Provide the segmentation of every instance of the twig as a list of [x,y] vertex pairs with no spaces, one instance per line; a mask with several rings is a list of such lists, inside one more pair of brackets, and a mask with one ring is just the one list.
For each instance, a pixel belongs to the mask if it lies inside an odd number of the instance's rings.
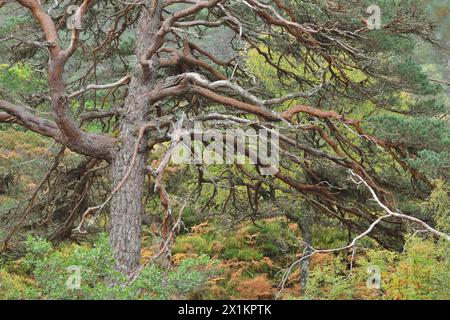
[[57,155],[53,164],[39,184],[33,193],[31,197],[28,205],[19,220],[14,226],[13,228],[7,236],[4,241],[1,249],[0,250],[0,255],[7,249],[9,241],[21,225],[22,225],[26,218],[30,213],[33,207],[34,202],[38,193],[43,186],[49,178],[52,173],[58,166],[60,162],[62,156],[64,155],[65,147],[62,147]]
[[450,242],[450,236],[433,228],[421,220],[417,218],[394,212],[381,202],[376,193],[362,177],[350,170],[349,169],[350,174],[355,177],[361,182],[354,182],[357,183],[363,183],[371,193],[373,198],[382,209],[388,213],[380,217],[372,223],[368,229],[354,238],[352,242],[348,245],[340,248],[319,250],[311,247],[312,253],[306,256],[304,256],[290,265],[286,270],[283,276],[279,286],[280,289],[276,297],[278,299],[284,289],[289,276],[292,272],[293,268],[304,260],[310,258],[316,254],[321,253],[333,253],[351,249],[355,250],[356,243],[363,238],[369,235],[378,224],[387,219],[393,217],[411,221],[418,224],[424,228],[429,232],[440,238],[443,238]]

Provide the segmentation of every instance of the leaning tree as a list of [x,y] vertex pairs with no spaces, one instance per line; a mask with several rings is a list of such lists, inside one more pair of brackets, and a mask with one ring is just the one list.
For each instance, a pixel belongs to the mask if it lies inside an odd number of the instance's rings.
[[[110,164],[111,192],[105,203],[87,209],[79,219],[78,232],[85,221],[108,206],[110,237],[119,269],[128,273],[139,267],[141,226],[144,210],[145,179],[149,174],[166,214],[163,222],[167,237],[177,220],[172,217],[171,200],[164,184],[163,175],[174,147],[179,142],[181,129],[191,132],[195,121],[220,131],[229,126],[280,133],[280,168],[272,177],[263,173],[263,163],[257,160],[252,168],[236,165],[234,171],[245,179],[252,211],[257,214],[258,201],[266,190],[274,199],[281,193],[304,199],[313,210],[339,220],[354,233],[368,234],[385,246],[396,248],[401,241],[402,220],[410,220],[438,236],[444,235],[413,216],[415,212],[396,213],[391,209],[407,198],[426,198],[433,186],[433,177],[445,177],[445,162],[434,161],[432,174],[421,169],[432,159],[444,159],[448,151],[446,144],[445,106],[437,99],[441,87],[427,78],[414,61],[414,47],[420,43],[436,44],[433,37],[435,25],[424,9],[428,1],[379,1],[381,20],[377,28],[376,11],[366,12],[372,1],[235,0],[139,0],[76,1],[2,0],[0,4],[5,17],[0,50],[10,65],[28,60],[38,71],[37,76],[47,78],[47,89],[25,97],[1,91],[0,122],[18,125],[53,139],[58,143],[78,154]],[[169,147],[154,169],[149,164],[149,155],[157,144],[164,144]],[[113,118],[115,125],[99,130],[88,124]],[[199,184],[209,183],[202,178],[203,164],[197,164]],[[297,219],[289,209],[286,216]],[[252,151],[248,147],[244,155],[249,156]],[[374,197],[378,203],[367,202]]]

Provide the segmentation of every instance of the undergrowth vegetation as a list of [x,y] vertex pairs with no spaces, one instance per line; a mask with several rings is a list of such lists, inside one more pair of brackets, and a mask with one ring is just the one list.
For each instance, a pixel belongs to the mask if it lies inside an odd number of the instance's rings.
[[[279,288],[281,277],[288,262],[296,258],[295,250],[278,251],[274,256],[273,246],[266,247],[267,229],[277,230],[285,221],[264,221],[264,227],[244,226],[234,233],[220,234],[207,246],[205,238],[215,238],[211,235],[217,228],[206,223],[202,225],[203,231],[180,236],[176,241],[173,252],[173,267],[168,269],[151,262],[144,267],[136,278],[131,281],[115,269],[111,249],[106,235],[101,235],[93,244],[64,244],[54,247],[46,240],[29,237],[26,242],[26,253],[23,258],[13,261],[2,261],[0,265],[0,299],[272,299],[278,296],[283,299],[384,299],[388,300],[423,299],[450,299],[450,261],[448,244],[443,241],[439,242],[416,235],[409,235],[403,252],[393,252],[379,248],[371,249],[359,248],[353,257],[343,253],[314,255],[309,278],[304,296],[300,294],[298,269],[293,271],[280,293]],[[296,228],[291,225],[292,233],[281,233],[277,238],[278,243],[271,240],[274,246],[286,247],[296,235]],[[373,287],[370,283],[374,279],[373,270],[379,272],[379,287]],[[143,253],[155,249],[150,246],[143,249]],[[281,258],[280,252],[285,256],[285,264]],[[80,277],[77,284],[77,271]]]
[[[374,241],[368,238],[362,238],[352,260],[351,252],[342,252],[331,254],[317,254],[312,258],[307,286],[302,295],[299,285],[300,272],[297,267],[293,269],[280,293],[280,283],[286,268],[294,261],[302,256],[302,234],[298,225],[285,218],[269,218],[225,228],[217,220],[198,217],[195,207],[187,207],[184,228],[172,247],[172,265],[170,269],[149,261],[158,251],[154,225],[144,227],[143,232],[142,264],[149,263],[132,282],[114,268],[114,262],[107,235],[102,233],[94,239],[77,243],[64,242],[57,245],[38,237],[30,236],[23,241],[23,254],[20,258],[6,256],[0,260],[0,299],[254,299],[272,299],[276,297],[285,299],[450,299],[450,261],[448,245],[445,241],[438,242],[418,234],[408,236],[403,252],[396,252],[383,249]],[[3,212],[20,202],[20,194],[32,189],[48,167],[43,159],[56,150],[46,140],[32,133],[9,129],[2,132],[3,142],[1,147],[3,174],[13,172],[15,184],[0,197],[0,205]],[[448,215],[449,201],[447,183],[437,179],[435,190],[421,207],[424,216],[433,216],[439,229],[449,232]],[[345,245],[348,240],[348,234],[327,221],[313,227],[315,248],[336,248]],[[373,275],[370,271],[374,268],[379,271],[379,288],[371,288],[368,283]],[[71,289],[70,285],[77,285],[77,271],[80,277],[79,286]],[[42,166],[42,172],[35,172],[36,165]],[[16,165],[20,165],[21,171],[10,169]],[[7,230],[0,227],[4,235]]]
[[214,261],[205,256],[200,256],[183,260],[179,265],[168,270],[151,263],[143,269],[136,278],[131,281],[120,272],[114,268],[114,260],[108,238],[102,234],[99,239],[92,245],[63,244],[57,248],[53,248],[50,242],[42,239],[28,238],[26,245],[26,255],[22,259],[2,265],[0,273],[0,298],[5,299],[168,299],[185,299],[193,297],[203,290],[208,280],[218,272]]
[[[450,298],[450,196],[450,115],[448,69],[448,8],[442,0],[379,0],[381,25],[373,30],[367,14],[374,1],[323,1],[293,0],[151,1],[151,11],[144,1],[85,1],[74,17],[68,14],[83,1],[0,1],[0,219],[0,299],[75,300],[280,299],[433,300]],[[192,161],[173,161],[183,143]],[[265,163],[268,152],[275,162]],[[83,21],[81,28],[69,24]]]

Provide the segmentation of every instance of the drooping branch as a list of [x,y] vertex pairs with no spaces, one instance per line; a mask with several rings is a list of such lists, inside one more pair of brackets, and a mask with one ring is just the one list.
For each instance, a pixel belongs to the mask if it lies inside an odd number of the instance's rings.
[[66,146],[76,152],[96,158],[109,160],[111,148],[115,140],[107,135],[94,135],[83,131],[80,138],[83,140],[83,144],[79,145],[77,140],[72,140],[63,135],[56,123],[38,116],[34,114],[25,107],[19,106],[3,100],[0,100],[0,109],[6,111],[6,113],[0,113],[0,122],[10,122],[12,121],[30,130],[48,137],[52,138],[56,141]]
[[[264,106],[280,101],[287,101],[293,97],[308,96],[313,95],[322,88],[322,85],[313,89],[309,92],[292,94],[281,98],[268,100],[261,100],[247,90],[236,84],[228,80],[222,80],[211,82],[200,74],[192,73],[184,73],[168,79],[165,83],[155,88],[150,94],[153,103],[168,97],[182,95],[188,93],[197,95],[219,104],[226,106],[258,116],[268,121],[277,122],[282,122],[292,127],[292,119],[297,114],[302,113],[327,121],[333,120],[341,123],[347,128],[353,127],[354,130],[349,130],[358,136],[376,144],[387,148],[398,147],[398,144],[387,141],[368,135],[363,129],[360,124],[360,120],[348,119],[344,116],[332,110],[323,110],[305,105],[296,105],[281,113],[273,111]],[[217,93],[221,88],[225,88],[242,97],[249,103]],[[341,156],[341,152],[337,149],[337,146],[322,129],[318,128],[317,130],[328,144]],[[313,126],[304,128],[304,130],[310,130],[316,128]],[[195,83],[193,84],[188,83],[187,80]]]
[[[435,229],[423,221],[417,218],[403,214],[399,213],[393,211],[384,204],[378,197],[375,191],[370,186],[363,178],[352,171],[349,172],[361,182],[359,183],[363,183],[365,187],[369,190],[375,202],[388,214],[385,219],[391,217],[399,218],[400,219],[410,221],[420,226],[425,230],[439,238],[442,238],[450,241],[450,235],[448,235]],[[353,245],[359,238],[352,241]],[[361,235],[364,236],[366,235]]]
[[300,258],[289,266],[284,273],[279,286],[280,289],[277,295],[277,299],[284,289],[289,276],[292,272],[293,268],[298,265],[303,261],[312,257],[317,254],[324,253],[332,253],[345,251],[350,249],[354,250],[358,242],[365,237],[370,235],[379,224],[384,221],[389,220],[389,218],[396,218],[412,222],[423,228],[423,230],[428,232],[439,238],[450,241],[450,235],[448,235],[435,229],[423,221],[417,218],[395,212],[388,208],[379,198],[376,193],[362,177],[350,170],[349,173],[359,181],[353,181],[358,184],[363,184],[368,189],[377,205],[387,213],[385,215],[381,216],[371,223],[369,227],[363,232],[359,234],[347,245],[339,248],[331,249],[315,249],[309,244],[307,244],[311,253]]
[[[178,76],[193,81],[202,86],[215,91],[219,89],[225,88],[231,90],[253,104],[263,107],[267,107],[275,105],[279,105],[287,101],[296,99],[301,98],[309,98],[313,96],[321,90],[325,86],[322,84],[316,87],[307,92],[302,92],[292,93],[282,97],[265,100],[260,99],[251,93],[247,90],[235,83],[229,80],[222,80],[211,82],[200,74],[190,72],[192,73],[185,73]],[[294,115],[296,109],[289,109],[290,113],[284,113],[283,118],[290,120]]]
[[210,100],[223,105],[231,107],[235,109],[259,116],[267,120],[274,121],[283,121],[283,118],[276,113],[270,111],[258,106],[240,101],[229,97],[223,96],[211,90],[198,86],[191,86],[191,92],[199,95]]
[[12,122],[17,123],[23,126],[28,129],[43,135],[54,138],[55,140],[60,141],[61,139],[61,135],[55,123],[48,120],[40,117],[34,114],[29,110],[23,106],[19,106],[3,100],[0,100],[0,109],[6,112],[4,113],[0,113],[0,122]]
[[131,75],[126,75],[126,76],[119,80],[113,83],[101,85],[99,84],[91,84],[75,92],[74,92],[68,96],[70,100],[71,99],[77,97],[89,91],[106,90],[115,88],[129,84],[131,77]]
[[[301,97],[309,97],[313,95],[321,89],[322,85],[315,88],[308,92],[296,93],[279,98],[267,100],[261,100],[240,86],[228,80],[222,80],[211,82],[200,74],[196,73],[184,73],[177,76],[163,84],[164,87],[169,86],[163,94],[160,93],[161,88],[157,88],[150,94],[155,102],[171,95],[175,96],[187,92],[194,93],[221,104],[233,107],[242,111],[259,116],[267,120],[276,121],[290,122],[294,116],[299,113],[305,113],[320,118],[341,121],[346,124],[358,126],[359,121],[350,119],[345,119],[345,117],[333,111],[323,111],[319,109],[303,105],[294,106],[283,112],[279,113],[267,109],[265,106],[272,105],[282,102]],[[170,84],[174,83],[179,84],[182,79],[190,80],[198,84],[186,87],[186,91],[174,90],[170,90]],[[218,94],[217,91],[221,88],[226,88],[231,90],[251,103],[243,102],[239,100]]]
[[358,123],[358,121],[349,119],[345,119],[344,115],[341,115],[334,111],[324,111],[310,106],[302,105],[298,105],[289,109],[282,113],[282,116],[286,119],[291,120],[296,114],[301,113],[305,113],[318,118],[336,120],[341,121],[347,124],[353,125]]

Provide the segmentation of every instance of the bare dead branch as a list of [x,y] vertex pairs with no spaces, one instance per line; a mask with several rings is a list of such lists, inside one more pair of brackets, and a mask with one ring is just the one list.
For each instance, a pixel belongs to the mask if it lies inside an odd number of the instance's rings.
[[70,100],[71,99],[79,96],[89,91],[106,90],[115,88],[129,84],[129,83],[131,79],[131,75],[128,75],[113,83],[100,85],[98,84],[91,84],[82,89],[78,90],[79,91],[74,92],[68,96]]
[[290,274],[295,266],[317,254],[324,253],[331,253],[345,251],[350,249],[354,249],[358,241],[367,236],[373,231],[375,227],[383,221],[393,217],[412,222],[420,226],[425,230],[439,238],[441,238],[450,241],[450,236],[433,228],[423,221],[417,218],[395,212],[388,208],[378,197],[376,193],[373,189],[362,177],[350,170],[349,169],[350,174],[358,179],[357,184],[362,183],[370,192],[374,200],[387,214],[384,215],[375,220],[366,230],[354,238],[349,245],[340,248],[332,249],[316,249],[307,244],[311,251],[311,253],[299,259],[289,266],[284,273],[279,286],[279,291],[277,295],[277,299],[279,297],[283,290]]

